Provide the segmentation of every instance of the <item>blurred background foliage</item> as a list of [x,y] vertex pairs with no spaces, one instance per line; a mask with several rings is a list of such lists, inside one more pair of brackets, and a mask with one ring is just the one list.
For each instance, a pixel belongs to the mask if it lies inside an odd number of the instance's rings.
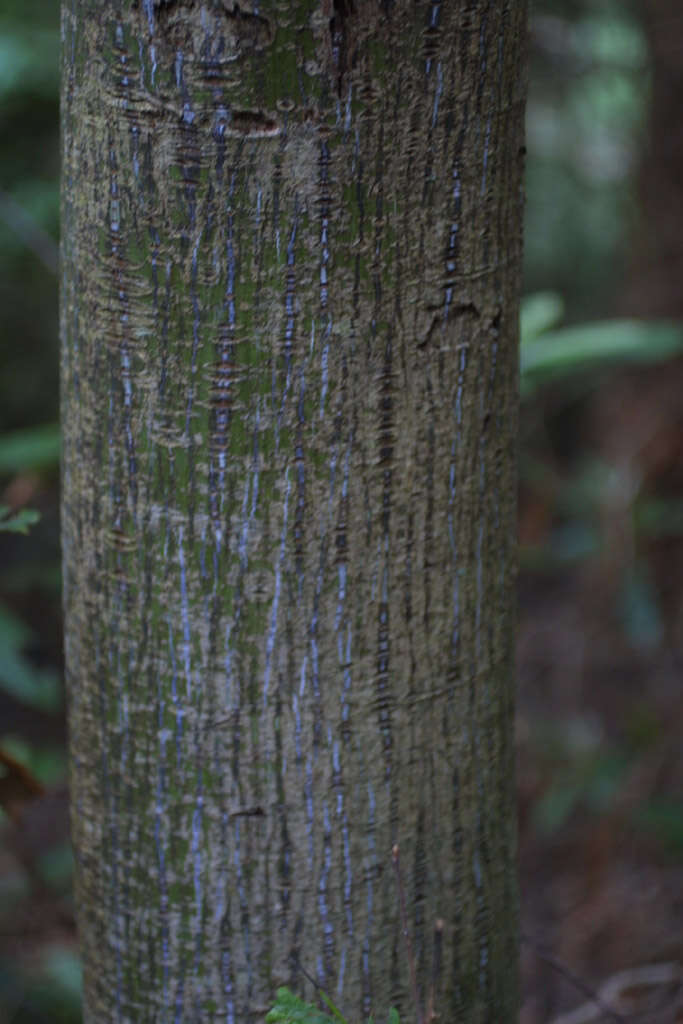
[[[681,674],[683,647],[683,336],[683,12],[675,0],[534,0],[531,24],[531,69],[528,111],[525,291],[521,320],[520,569],[518,746],[523,927],[590,983],[635,963],[683,957],[683,778]],[[0,13],[0,714],[0,1022],[78,1021],[79,975],[70,891],[71,861],[66,836],[66,767],[61,645],[58,492],[59,473],[57,279],[58,193],[58,0],[2,0]],[[532,946],[524,946],[522,1024],[543,1024],[578,997],[561,975],[540,965]]]

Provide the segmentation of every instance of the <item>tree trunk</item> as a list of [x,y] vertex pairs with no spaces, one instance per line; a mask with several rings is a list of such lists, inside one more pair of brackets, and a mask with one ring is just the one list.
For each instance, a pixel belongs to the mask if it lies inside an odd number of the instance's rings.
[[[65,0],[63,7],[63,280],[64,556],[67,670],[70,701],[72,823],[87,1022],[261,1022],[279,984],[314,998],[300,964],[354,1020],[373,1011],[379,1024],[392,1004],[411,1019],[410,971],[402,937],[399,890],[390,852],[396,842],[421,999],[434,983],[436,1010],[444,1022],[504,1024],[516,1020],[516,892],[512,722],[517,341],[526,11],[524,0],[299,0],[244,3],[216,0]],[[436,919],[443,921],[441,968],[432,968]]]

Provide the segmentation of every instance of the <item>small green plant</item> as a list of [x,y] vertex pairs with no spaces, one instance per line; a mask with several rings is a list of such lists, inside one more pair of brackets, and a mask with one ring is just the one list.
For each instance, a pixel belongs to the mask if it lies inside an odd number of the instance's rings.
[[[266,1017],[267,1024],[336,1024],[350,1024],[322,990],[321,997],[330,1010],[332,1015],[326,1014],[311,1004],[304,1002],[287,988],[283,987],[278,990],[275,1004]],[[389,1013],[387,1024],[400,1024],[399,1016],[396,1010],[392,1008]],[[366,1024],[374,1024],[371,1016]]]

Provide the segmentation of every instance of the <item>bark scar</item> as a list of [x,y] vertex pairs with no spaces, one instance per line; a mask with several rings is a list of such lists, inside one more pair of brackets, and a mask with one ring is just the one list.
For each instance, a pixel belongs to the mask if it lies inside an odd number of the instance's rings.
[[[240,5],[232,0],[222,0],[222,5],[211,12],[216,26],[222,21],[234,51],[252,51],[266,48],[272,43],[274,36],[273,28],[270,20],[264,16],[244,10]],[[195,0],[142,0],[152,31],[156,12],[161,33],[171,31],[174,43],[182,42],[185,48],[191,49],[190,40],[193,31],[202,34],[206,30],[205,9],[198,6]]]
[[254,137],[269,137],[278,135],[281,127],[276,119],[260,111],[240,110],[232,110],[230,121],[226,129],[226,134]]
[[260,806],[255,806],[239,809],[234,811],[229,814],[230,820],[239,817],[265,817],[265,810]]
[[[431,322],[427,330],[421,339],[417,343],[418,349],[425,349],[433,339],[438,327],[445,323],[444,310],[444,306],[437,309],[430,309],[426,311],[432,314]],[[448,318],[452,317],[455,319],[466,314],[478,318],[481,316],[479,308],[471,301],[453,304],[448,310]]]
[[235,36],[243,47],[264,48],[272,43],[273,35],[271,23],[267,18],[261,15],[242,10],[238,3],[227,0],[223,0],[223,5],[226,18],[230,21]]

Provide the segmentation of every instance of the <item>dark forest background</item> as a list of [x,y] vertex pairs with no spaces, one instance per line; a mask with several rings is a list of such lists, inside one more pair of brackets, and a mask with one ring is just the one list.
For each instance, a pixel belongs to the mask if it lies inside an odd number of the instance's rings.
[[[683,1019],[683,699],[683,9],[678,0],[535,0],[531,25],[525,277],[522,319],[521,380],[518,760],[524,1024],[612,1020],[595,1005],[592,1016],[562,1016],[589,998],[580,985],[599,991],[626,1017],[659,1023]],[[59,141],[58,134],[58,0],[0,0],[0,1022],[79,1021],[79,972],[70,891],[60,597],[57,269]]]

